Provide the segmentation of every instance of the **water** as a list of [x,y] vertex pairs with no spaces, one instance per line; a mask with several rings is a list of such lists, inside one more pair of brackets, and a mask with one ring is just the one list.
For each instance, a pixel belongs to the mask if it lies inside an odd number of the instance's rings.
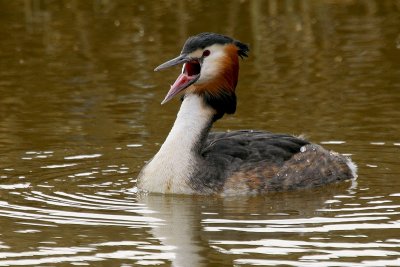
[[[0,196],[0,266],[143,266],[147,265],[174,266],[373,266],[400,266],[400,136],[400,52],[399,47],[400,1],[239,1],[235,2],[177,1],[0,1]],[[178,54],[186,37],[202,31],[223,32],[251,45],[250,58],[241,62],[238,112],[216,123],[215,129],[222,130],[250,128],[307,135],[313,141],[352,157],[359,167],[359,176],[356,181],[310,190],[253,197],[223,198],[218,197],[138,195],[135,190],[136,175],[145,162],[156,152],[169,130],[180,104],[176,100],[163,106],[159,104],[177,75],[178,68],[154,74],[153,67]]]

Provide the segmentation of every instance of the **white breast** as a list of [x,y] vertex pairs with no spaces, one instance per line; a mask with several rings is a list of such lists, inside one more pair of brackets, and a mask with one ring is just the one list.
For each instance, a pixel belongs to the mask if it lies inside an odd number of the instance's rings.
[[138,178],[138,187],[143,190],[151,192],[183,194],[190,194],[194,193],[189,184],[189,179],[196,169],[198,155],[193,151],[193,147],[197,144],[204,129],[208,128],[214,114],[213,110],[205,106],[201,97],[194,95],[189,95],[185,97],[173,127],[164,143],[158,152],[154,157],[142,170]]

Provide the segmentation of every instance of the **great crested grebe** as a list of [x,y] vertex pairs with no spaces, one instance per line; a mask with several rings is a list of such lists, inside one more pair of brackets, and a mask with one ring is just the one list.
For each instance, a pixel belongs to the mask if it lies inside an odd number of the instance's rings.
[[178,65],[183,64],[182,72],[171,87],[162,103],[166,103],[179,93],[183,92],[182,103],[174,124],[168,136],[158,152],[143,168],[138,177],[138,189],[149,192],[181,194],[219,194],[223,195],[242,194],[260,194],[264,193],[314,187],[349,179],[356,177],[356,165],[348,158],[335,152],[329,151],[302,138],[284,134],[277,134],[261,131],[247,130],[227,132],[210,132],[212,124],[226,113],[233,114],[236,109],[236,100],[235,89],[238,81],[239,57],[246,57],[249,50],[247,45],[224,35],[213,33],[201,33],[187,39],[179,56],[158,66],[155,71]]

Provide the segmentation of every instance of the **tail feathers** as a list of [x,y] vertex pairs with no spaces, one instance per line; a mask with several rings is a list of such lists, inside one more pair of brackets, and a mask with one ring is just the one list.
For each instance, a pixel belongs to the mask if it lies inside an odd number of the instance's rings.
[[310,144],[302,147],[300,152],[294,155],[290,160],[286,161],[280,170],[272,178],[268,180],[266,187],[266,191],[283,191],[306,188],[316,187],[331,183],[343,181],[357,177],[357,166],[348,158],[335,152],[326,150],[320,146],[315,144]]

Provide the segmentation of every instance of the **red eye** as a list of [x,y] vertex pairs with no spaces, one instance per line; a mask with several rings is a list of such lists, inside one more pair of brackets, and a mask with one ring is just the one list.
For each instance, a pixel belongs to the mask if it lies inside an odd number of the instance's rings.
[[210,51],[208,50],[204,50],[206,51],[203,51],[202,57],[206,57],[210,55]]

